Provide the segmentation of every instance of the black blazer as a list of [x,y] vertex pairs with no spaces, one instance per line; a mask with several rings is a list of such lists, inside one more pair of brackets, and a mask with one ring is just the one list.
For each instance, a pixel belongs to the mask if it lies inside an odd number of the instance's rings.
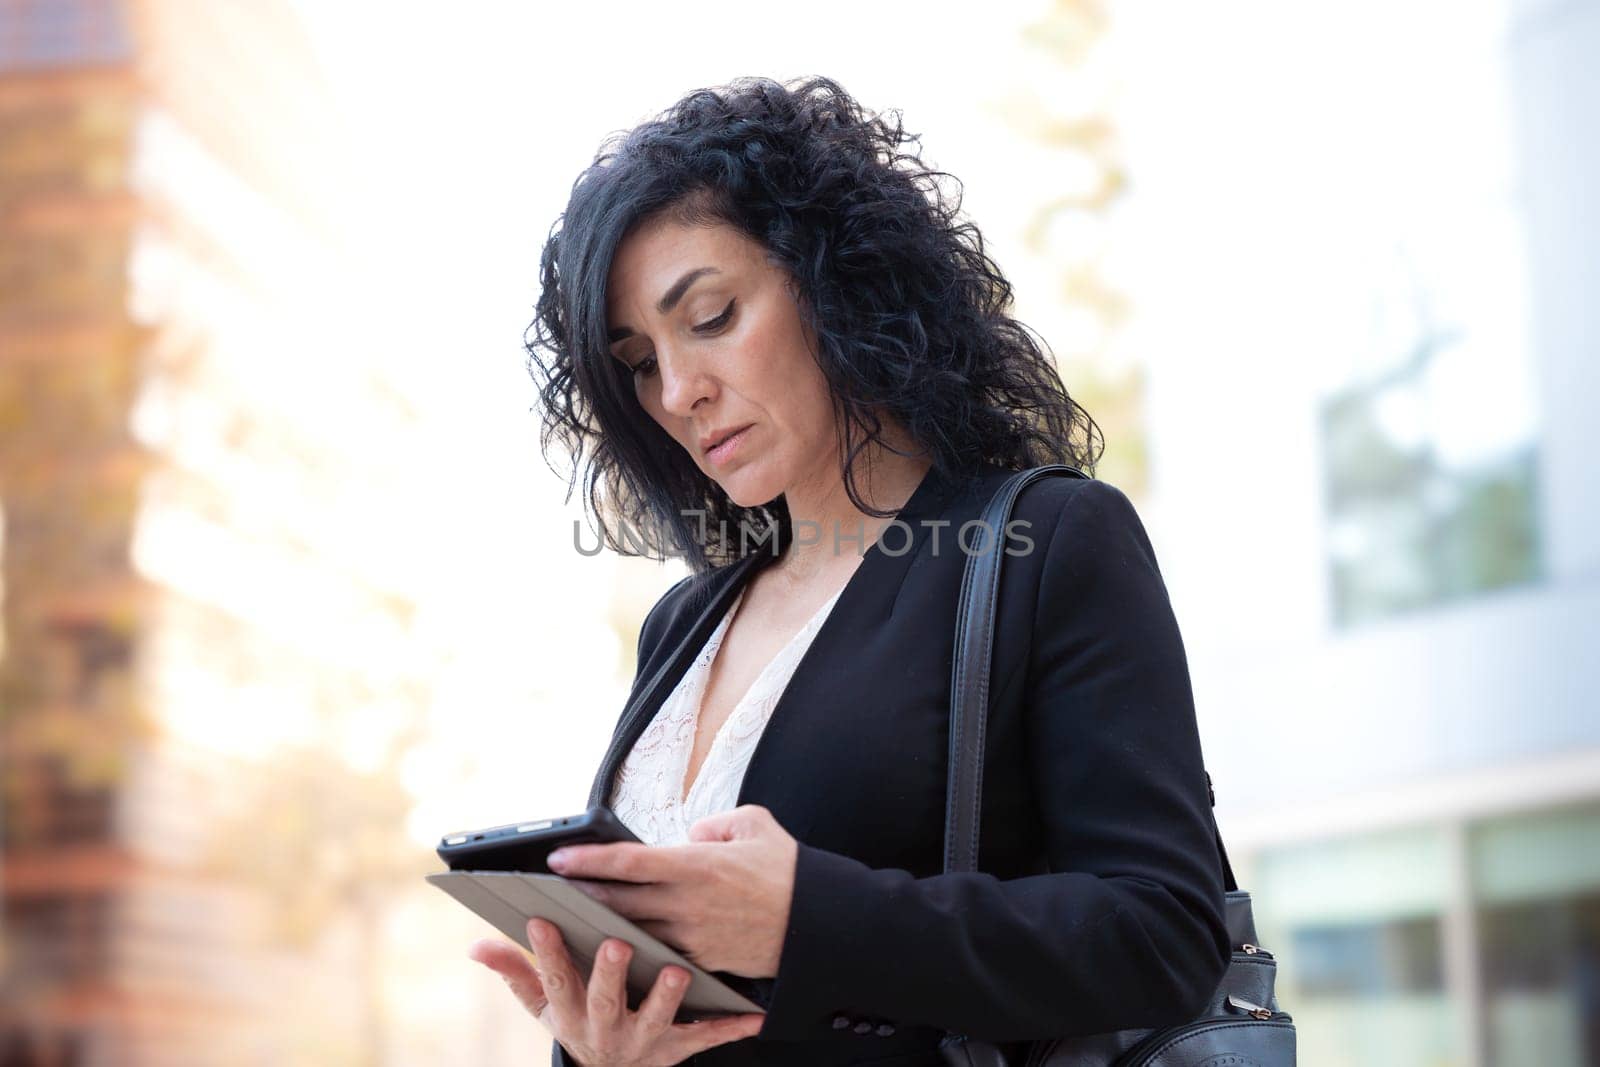
[[[792,675],[751,758],[738,801],[765,806],[800,843],[790,921],[776,978],[744,984],[769,1010],[760,1035],[701,1053],[692,1062],[708,1064],[939,1064],[935,1048],[944,1028],[1000,1042],[1182,1022],[1202,1011],[1230,960],[1221,865],[1210,824],[1208,794],[1184,648],[1150,542],[1127,496],[1109,483],[1056,476],[1035,481],[1016,499],[1013,553],[1004,559],[996,625],[978,873],[941,874],[954,620],[965,555],[954,539],[1011,471],[984,466],[948,476],[930,469],[897,517],[866,553]],[[638,675],[589,799],[603,804],[620,764],[751,574],[774,559],[765,547],[734,563],[681,580],[648,613],[638,642]],[[552,1062],[569,1063],[558,1044]]]

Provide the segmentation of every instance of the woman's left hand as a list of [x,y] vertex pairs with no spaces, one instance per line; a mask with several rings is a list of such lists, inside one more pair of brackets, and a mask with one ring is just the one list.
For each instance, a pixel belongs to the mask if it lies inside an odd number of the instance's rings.
[[[550,869],[572,880],[583,892],[627,918],[704,969],[753,978],[775,978],[788,923],[798,851],[797,843],[764,807],[748,804],[698,820],[689,830],[690,844],[671,846],[619,843],[566,846],[550,854]],[[610,884],[582,880],[609,879]]]

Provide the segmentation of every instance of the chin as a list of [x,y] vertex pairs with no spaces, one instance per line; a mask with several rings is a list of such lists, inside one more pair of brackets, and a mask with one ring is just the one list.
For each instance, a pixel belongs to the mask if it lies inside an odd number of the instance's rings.
[[733,503],[741,507],[750,508],[764,503],[773,497],[739,491],[737,477],[732,486],[725,483],[720,483],[725,493]]
[[751,508],[765,504],[782,493],[784,488],[769,484],[770,480],[761,477],[759,471],[747,466],[721,478],[713,477],[731,501],[741,507]]

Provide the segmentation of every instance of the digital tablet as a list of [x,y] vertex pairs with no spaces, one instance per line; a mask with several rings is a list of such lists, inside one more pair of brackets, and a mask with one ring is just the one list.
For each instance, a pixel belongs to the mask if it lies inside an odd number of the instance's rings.
[[690,1021],[730,1014],[765,1012],[763,1007],[688,960],[622,916],[594,900],[559,875],[521,872],[455,870],[426,876],[427,881],[439,887],[524,948],[534,951],[527,938],[526,923],[531,917],[545,918],[561,929],[569,955],[586,979],[591,972],[597,951],[606,938],[615,937],[633,946],[626,982],[629,1008],[636,1010],[663,967],[670,963],[687,971],[692,979],[678,1011],[678,1021]]

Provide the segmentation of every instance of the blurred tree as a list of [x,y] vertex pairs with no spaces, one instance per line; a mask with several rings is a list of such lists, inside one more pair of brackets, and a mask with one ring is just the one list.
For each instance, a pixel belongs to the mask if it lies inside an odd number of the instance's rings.
[[1011,90],[996,108],[1003,119],[1024,138],[1044,148],[1052,161],[1045,198],[1032,211],[1024,229],[1024,247],[1052,264],[1059,280],[1040,318],[1056,326],[1049,340],[1070,393],[1090,412],[1105,434],[1107,449],[1098,474],[1137,497],[1148,483],[1144,412],[1145,376],[1140,365],[1119,347],[1119,331],[1130,315],[1127,299],[1106,274],[1111,217],[1128,189],[1128,177],[1116,134],[1112,103],[1101,53],[1111,23],[1107,5],[1097,0],[1056,0],[1022,31],[1023,43],[1040,65],[1025,87]]
[[358,1062],[375,1065],[387,1062],[390,1025],[385,998],[385,921],[395,897],[435,867],[433,857],[406,836],[405,824],[414,802],[401,779],[401,762],[421,733],[419,716],[412,727],[396,738],[372,770],[357,769],[329,746],[305,745],[286,748],[260,764],[217,821],[212,858],[217,873],[245,880],[265,893],[276,942],[308,954],[331,927],[348,921],[356,929],[365,1015]]

